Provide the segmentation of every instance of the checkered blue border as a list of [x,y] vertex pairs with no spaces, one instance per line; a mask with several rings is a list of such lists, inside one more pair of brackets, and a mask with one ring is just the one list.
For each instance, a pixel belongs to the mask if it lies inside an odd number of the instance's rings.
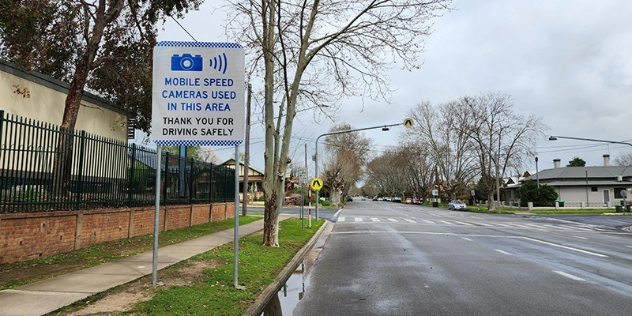
[[237,43],[215,42],[201,42],[179,41],[161,41],[156,44],[156,46],[169,47],[194,47],[217,48],[241,49],[244,49],[241,45]]
[[161,146],[237,146],[239,145],[244,141],[240,140],[155,140],[154,143]]

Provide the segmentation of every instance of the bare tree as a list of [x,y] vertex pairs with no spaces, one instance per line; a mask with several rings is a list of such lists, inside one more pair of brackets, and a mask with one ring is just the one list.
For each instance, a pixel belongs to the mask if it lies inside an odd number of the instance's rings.
[[526,116],[513,112],[514,105],[510,96],[502,93],[489,93],[476,97],[463,97],[460,101],[458,108],[466,114],[469,119],[461,122],[470,139],[474,142],[477,154],[481,177],[485,179],[494,178],[493,191],[488,191],[488,200],[490,204],[493,199],[494,190],[499,202],[500,196],[501,179],[505,176],[506,170],[511,167],[521,165],[525,159],[530,159],[535,156],[535,149],[538,138],[543,137],[547,127],[542,123],[540,118],[533,115]]
[[617,157],[613,160],[613,164],[617,166],[632,166],[632,153],[624,153]]
[[[265,201],[263,244],[272,246],[278,244],[278,216],[283,196],[283,183],[294,119],[297,111],[297,104],[319,105],[340,100],[343,96],[358,96],[387,99],[389,91],[385,71],[399,60],[407,70],[421,66],[417,59],[424,47],[421,38],[430,34],[430,20],[449,7],[450,0],[430,0],[422,2],[414,0],[378,0],[359,2],[354,0],[324,1],[289,0],[284,2],[273,0],[231,0],[231,22],[245,22],[239,26],[235,23],[231,23],[233,34],[247,47],[252,47],[253,73],[264,77],[264,117],[266,133],[265,170],[266,176],[263,183]],[[275,113],[275,99],[283,99]]]
[[476,161],[471,141],[461,124],[467,121],[457,102],[449,102],[435,107],[428,102],[423,102],[409,111],[409,115],[417,124],[406,130],[402,137],[403,141],[413,142],[418,146],[425,147],[434,161],[433,165],[447,195],[454,198],[465,193],[469,182],[474,178],[476,169]]
[[406,191],[410,191],[416,197],[420,199],[425,199],[429,196],[433,182],[433,173],[431,172],[434,168],[434,160],[425,145],[417,144],[413,140],[409,139],[408,141],[399,144],[402,146],[398,149],[398,155],[394,162],[397,165],[404,171],[402,176],[403,180],[406,185]]
[[400,196],[408,188],[405,175],[407,171],[401,164],[402,158],[396,150],[386,150],[379,156],[371,160],[367,165],[366,172],[368,176],[367,181],[377,187],[382,195],[387,196]]
[[[346,196],[351,188],[360,180],[362,173],[362,167],[366,162],[369,153],[372,146],[372,141],[359,132],[351,132],[349,133],[334,134],[326,137],[325,142],[325,149],[330,155],[330,157],[325,165],[323,172],[323,180],[331,189],[331,198],[333,204],[340,204],[342,196]],[[353,127],[347,124],[341,124],[330,129],[330,132],[353,130]]]

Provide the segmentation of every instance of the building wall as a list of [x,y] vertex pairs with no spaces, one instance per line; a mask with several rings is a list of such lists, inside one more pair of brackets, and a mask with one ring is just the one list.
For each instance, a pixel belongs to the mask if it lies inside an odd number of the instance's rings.
[[[68,84],[44,75],[36,73],[27,73],[4,61],[0,61],[0,108],[5,112],[61,126],[68,88]],[[98,135],[123,141],[127,141],[127,116],[126,112],[93,95],[86,93],[81,103],[75,129]]]
[[[48,257],[87,247],[91,245],[142,235],[153,234],[155,207],[108,209],[73,212],[53,212],[0,214],[0,264],[9,263]],[[234,217],[235,211],[234,203],[216,203],[209,204],[162,207],[160,212],[160,231],[182,228],[214,221],[219,221]]]
[[[624,199],[615,198],[615,190],[613,186],[597,186],[597,191],[595,192],[591,191],[591,187],[555,187],[555,189],[558,193],[559,199],[566,202],[575,203],[583,202],[585,206],[588,201],[589,206],[601,206],[605,204],[604,199],[604,190],[609,190],[610,202],[608,206],[618,204]],[[621,187],[625,187],[623,184]]]

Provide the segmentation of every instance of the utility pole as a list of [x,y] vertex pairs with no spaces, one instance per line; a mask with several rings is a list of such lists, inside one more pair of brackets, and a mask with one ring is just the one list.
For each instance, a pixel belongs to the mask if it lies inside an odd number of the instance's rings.
[[247,91],[246,116],[245,146],[244,165],[244,180],[243,188],[244,194],[243,201],[242,216],[247,216],[248,193],[249,183],[248,177],[249,171],[249,149],[250,137],[251,99],[252,87],[250,83],[248,83]]
[[[307,143],[305,143],[305,173],[307,178],[309,179],[308,172],[308,160],[307,147]],[[311,195],[311,191],[308,183],[307,188],[307,194],[309,207],[311,213],[311,198],[310,200]]]

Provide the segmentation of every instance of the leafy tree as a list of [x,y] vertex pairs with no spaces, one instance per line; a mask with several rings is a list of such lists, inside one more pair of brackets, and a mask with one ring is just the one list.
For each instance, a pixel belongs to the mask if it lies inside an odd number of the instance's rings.
[[[148,131],[151,107],[152,53],[156,43],[157,29],[156,24],[168,16],[179,16],[191,9],[197,9],[202,0],[159,0],[155,1],[141,0],[56,1],[39,0],[35,1],[6,0],[0,3],[0,56],[28,70],[38,71],[70,83],[61,125],[63,131],[74,131],[84,89],[92,91],[135,114],[138,127]],[[72,150],[72,137],[61,136],[58,145],[58,154],[55,158],[54,173],[59,179],[62,193],[66,193],[69,185]]]
[[527,182],[523,183],[519,190],[520,196],[521,201],[526,202],[533,202],[539,204],[544,204],[548,203],[553,202],[558,198],[558,195],[554,188],[545,184],[541,184],[539,189],[536,182],[532,180],[528,180]]
[[575,157],[568,163],[567,167],[583,167],[587,164],[586,163],[584,160],[577,157]]
[[[186,159],[204,160],[201,154],[202,152],[201,147],[199,146],[187,146],[186,149]],[[173,155],[179,156],[180,154],[180,147],[178,146],[164,146],[160,149]]]

